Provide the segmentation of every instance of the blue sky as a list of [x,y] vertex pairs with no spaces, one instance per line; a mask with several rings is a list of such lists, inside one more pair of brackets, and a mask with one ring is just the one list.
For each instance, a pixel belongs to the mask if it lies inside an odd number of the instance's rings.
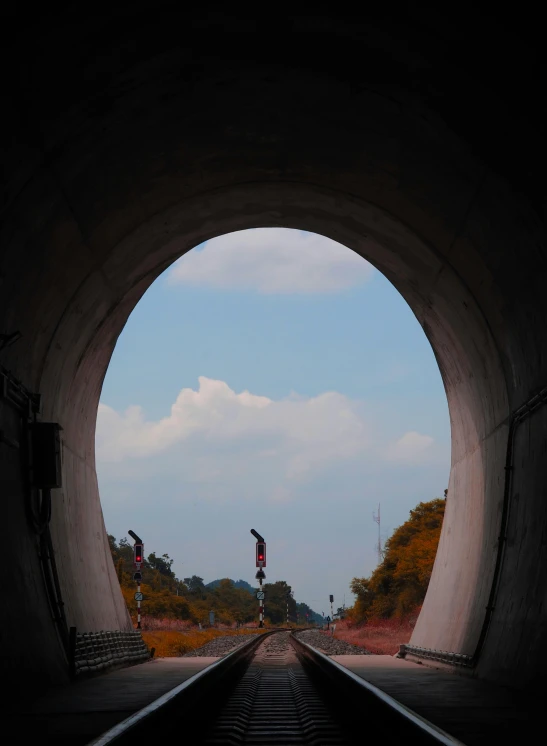
[[145,538],[145,551],[168,552],[180,577],[196,574],[208,581],[226,576],[254,581],[254,542],[249,529],[256,528],[268,541],[267,581],[285,579],[294,587],[296,598],[325,613],[330,592],[338,603],[353,601],[348,586],[352,577],[368,575],[375,566],[376,525],[371,514],[381,504],[383,538],[406,519],[417,502],[442,495],[448,480],[450,452],[449,419],[443,385],[429,342],[405,301],[381,274],[347,248],[318,235],[283,229],[258,229],[221,236],[189,252],[156,281],[136,307],[118,341],[102,390],[97,433],[97,470],[107,530],[120,539],[130,527]]

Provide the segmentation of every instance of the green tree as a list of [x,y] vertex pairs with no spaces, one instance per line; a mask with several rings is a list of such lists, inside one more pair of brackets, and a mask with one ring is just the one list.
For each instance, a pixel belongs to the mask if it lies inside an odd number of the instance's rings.
[[268,622],[272,624],[282,624],[286,623],[287,609],[287,601],[289,604],[289,617],[294,616],[296,612],[296,605],[291,595],[292,591],[291,586],[284,581],[278,581],[274,583],[265,584],[263,587],[265,594],[265,617]]
[[157,557],[155,553],[151,553],[147,558],[149,566],[163,575],[170,578],[174,578],[175,576],[171,568],[174,560],[170,558],[168,554],[164,554],[160,557]]
[[188,578],[184,578],[184,583],[188,589],[189,593],[195,596],[200,598],[205,599],[208,593],[203,581],[204,578],[194,575]]
[[321,623],[322,617],[310,607],[304,603],[298,603],[296,606],[296,611],[298,615],[298,623],[304,625],[308,625],[312,624]]

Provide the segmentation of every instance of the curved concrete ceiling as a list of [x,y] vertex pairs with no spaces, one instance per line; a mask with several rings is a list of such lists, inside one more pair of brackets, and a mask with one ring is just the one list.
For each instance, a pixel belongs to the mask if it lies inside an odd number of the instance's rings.
[[540,399],[521,410],[547,383],[545,343],[545,226],[540,215],[545,193],[535,164],[524,164],[512,148],[496,149],[507,132],[528,134],[521,153],[539,149],[534,105],[501,121],[503,80],[488,80],[489,65],[473,67],[479,57],[474,35],[462,62],[456,24],[437,33],[423,17],[369,20],[295,16],[290,22],[216,13],[170,16],[154,10],[152,14],[78,20],[67,11],[46,31],[19,26],[7,55],[12,54],[6,82],[9,101],[3,125],[5,184],[1,230],[0,334],[22,336],[0,352],[6,382],[42,397],[38,419],[62,425],[63,487],[52,492],[51,540],[63,609],[56,624],[51,617],[51,588],[44,581],[44,545],[30,519],[41,495],[28,482],[29,455],[25,443],[28,412],[15,395],[0,397],[2,476],[7,489],[7,551],[18,578],[1,613],[0,627],[17,650],[5,660],[15,680],[23,668],[56,683],[66,676],[66,626],[83,631],[130,628],[110,557],[98,495],[94,458],[94,428],[101,385],[118,335],[145,289],[173,260],[202,241],[228,231],[261,226],[283,226],[319,232],[347,245],[377,266],[405,297],[427,334],[439,364],[449,402],[453,448],[446,518],[431,585],[411,642],[413,647],[462,654],[477,675],[519,685],[534,683],[545,660],[547,556],[544,473],[547,412]]

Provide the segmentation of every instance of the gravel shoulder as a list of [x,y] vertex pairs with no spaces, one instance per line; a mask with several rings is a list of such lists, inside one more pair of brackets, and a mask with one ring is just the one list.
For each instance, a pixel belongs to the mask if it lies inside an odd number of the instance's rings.
[[369,655],[370,653],[363,648],[334,638],[317,630],[306,630],[297,633],[299,639],[329,656],[334,655]]
[[[299,638],[327,655],[369,655],[370,653],[363,648],[334,638],[317,630],[307,630],[297,633]],[[238,648],[250,639],[250,635],[226,636],[219,637],[194,650],[185,653],[182,657],[221,657]],[[273,636],[271,644],[275,641],[281,643],[283,637],[283,645],[288,642],[288,633]]]
[[225,636],[219,637],[207,643],[201,647],[186,653],[181,657],[221,657],[233,651],[251,639],[251,635],[242,635],[240,636]]

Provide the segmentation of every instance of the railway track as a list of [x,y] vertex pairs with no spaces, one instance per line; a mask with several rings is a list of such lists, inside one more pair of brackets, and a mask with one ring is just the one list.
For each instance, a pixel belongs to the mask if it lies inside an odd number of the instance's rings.
[[92,742],[88,746],[121,746],[125,744],[155,746],[168,742],[193,746],[243,745],[248,746],[347,746],[381,738],[382,746],[416,744],[441,744],[453,746],[461,743],[304,642],[291,632],[282,630],[258,636],[180,685]]

